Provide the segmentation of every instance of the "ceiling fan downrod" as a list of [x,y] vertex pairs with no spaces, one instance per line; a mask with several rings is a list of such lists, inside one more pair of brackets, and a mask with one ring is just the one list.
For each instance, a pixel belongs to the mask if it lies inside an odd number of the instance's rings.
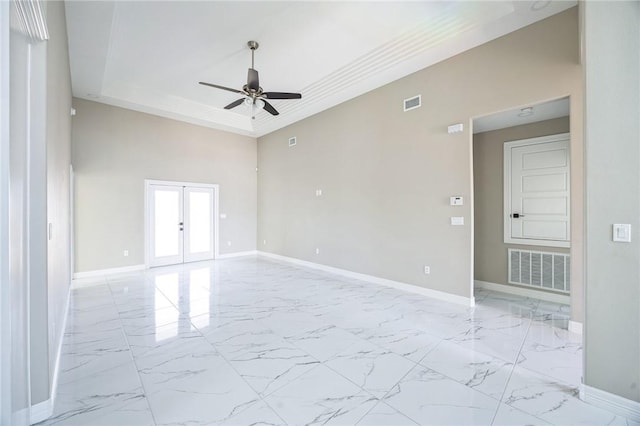
[[247,44],[251,51],[251,68],[255,69],[254,64],[254,57],[255,49],[256,51],[259,47],[259,43],[255,41],[252,40],[247,43]]

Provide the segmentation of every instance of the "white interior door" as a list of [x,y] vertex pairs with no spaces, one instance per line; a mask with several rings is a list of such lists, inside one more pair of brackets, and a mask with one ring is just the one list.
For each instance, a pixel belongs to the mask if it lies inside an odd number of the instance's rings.
[[564,134],[506,143],[504,148],[505,160],[505,243],[509,243],[569,247],[570,237],[570,169],[569,134]]
[[184,187],[184,214],[185,218],[184,225],[184,262],[198,261],[203,260],[213,259],[214,255],[213,233],[214,227],[213,219],[214,201],[214,195],[213,188],[209,187]]
[[177,183],[149,183],[147,189],[148,204],[147,216],[147,229],[148,263],[150,267],[178,264],[188,262],[213,259],[215,246],[214,241],[215,193],[214,186],[189,186]]
[[182,263],[184,258],[183,253],[184,226],[183,215],[183,188],[179,186],[159,185],[150,185],[148,193],[149,211],[149,266],[159,266]]

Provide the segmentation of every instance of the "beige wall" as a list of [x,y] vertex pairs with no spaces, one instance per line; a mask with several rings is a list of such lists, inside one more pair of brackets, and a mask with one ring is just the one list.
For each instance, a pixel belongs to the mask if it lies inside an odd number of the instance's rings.
[[[573,143],[581,145],[582,88],[581,69],[578,60],[578,18],[574,8],[435,65],[261,138],[258,142],[259,181],[258,194],[258,249],[468,297],[472,287],[472,215],[471,136],[468,131],[472,117],[570,95]],[[422,93],[423,107],[404,113],[402,109],[403,99]],[[448,206],[451,195],[461,195],[468,201],[461,207]],[[448,124],[465,123],[465,132],[447,135]],[[449,226],[451,216],[465,216],[465,226]],[[298,145],[289,149],[286,141],[292,136],[297,136]],[[423,265],[431,265],[431,275],[423,274]],[[322,197],[315,197],[315,189],[323,189]]]
[[[640,401],[640,159],[640,54],[640,2],[589,2],[582,3],[584,14],[585,74],[586,88],[585,116],[586,220],[586,287],[585,378],[587,401],[591,401],[590,386],[636,401]],[[615,222],[631,224],[631,243],[612,242],[612,226]],[[630,410],[637,410],[637,406],[630,405]]]
[[[515,245],[504,243],[504,174],[504,142],[570,132],[569,117],[551,120],[475,134],[473,138],[474,207],[474,276],[475,280],[508,285],[507,252],[509,248],[521,248],[527,250],[537,250],[568,253],[569,249],[554,247]],[[577,168],[581,165],[571,165]]]
[[[256,139],[89,101],[74,99],[73,104],[78,113],[73,119],[72,156],[75,178],[75,270],[79,272],[144,264],[144,179],[167,180],[219,184],[219,212],[227,215],[227,219],[220,219],[220,254],[255,250],[256,230]],[[123,257],[123,250],[129,250],[129,257]]]

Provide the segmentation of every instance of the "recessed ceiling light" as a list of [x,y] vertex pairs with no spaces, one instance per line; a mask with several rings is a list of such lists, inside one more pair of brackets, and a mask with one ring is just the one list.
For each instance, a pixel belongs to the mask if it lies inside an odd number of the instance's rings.
[[536,12],[541,10],[547,7],[551,2],[551,0],[538,0],[533,3],[530,8],[532,12]]
[[527,107],[521,109],[519,114],[517,115],[520,117],[525,117],[533,115],[533,107]]

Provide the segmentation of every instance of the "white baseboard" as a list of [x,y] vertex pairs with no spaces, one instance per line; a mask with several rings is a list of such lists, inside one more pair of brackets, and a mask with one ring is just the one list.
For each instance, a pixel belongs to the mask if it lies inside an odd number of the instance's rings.
[[[73,278],[75,279],[92,278],[121,273],[134,272],[147,269],[143,263],[138,265],[134,265],[123,267],[111,268],[73,273]],[[258,251],[254,250],[252,251],[248,251],[231,253],[218,255],[216,259],[225,259],[244,256],[256,255]],[[177,266],[175,265],[167,265],[170,266]]]
[[69,285],[63,315],[63,319],[61,327],[60,339],[57,343],[56,356],[53,373],[52,386],[50,390],[50,398],[35,405],[30,406],[30,420],[32,425],[43,421],[49,418],[53,414],[54,406],[57,394],[58,382],[64,337],[69,311],[71,295],[71,285]]
[[249,256],[254,256],[258,254],[257,250],[253,250],[251,251],[247,251],[231,253],[222,254],[218,255],[216,259],[226,259],[238,257]]
[[33,425],[41,422],[49,418],[53,413],[53,404],[52,397],[46,400],[34,405],[30,406],[30,424]]
[[640,403],[587,385],[582,385],[580,393],[580,397],[586,402],[592,405],[599,407],[626,418],[634,422],[640,422]]
[[320,264],[289,257],[266,252],[258,251],[258,255],[275,259],[298,265],[320,270],[351,278],[357,279],[413,293],[419,294],[424,296],[471,307],[475,305],[473,298],[469,298],[413,285],[364,274]]
[[146,269],[144,264],[140,264],[138,265],[134,265],[123,267],[112,268],[74,273],[73,276],[74,279],[97,277],[114,274],[138,271]]
[[568,330],[573,333],[582,335],[583,333],[583,324],[580,322],[570,320],[568,323]]
[[474,285],[478,288],[487,289],[485,290],[495,291],[522,296],[526,297],[530,297],[551,302],[570,305],[570,296],[558,294],[515,286],[477,280],[474,280]]

